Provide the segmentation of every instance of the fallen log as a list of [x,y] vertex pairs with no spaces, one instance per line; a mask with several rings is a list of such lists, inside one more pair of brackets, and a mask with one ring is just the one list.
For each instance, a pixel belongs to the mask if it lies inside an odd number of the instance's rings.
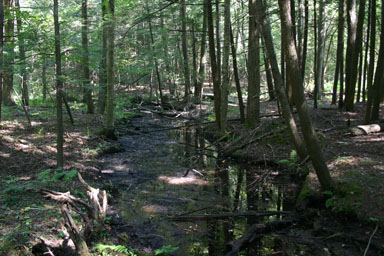
[[358,125],[360,126],[350,128],[350,132],[355,136],[363,135],[367,135],[372,133],[376,133],[384,131],[384,123],[380,123],[381,124]]
[[169,220],[180,221],[200,220],[211,219],[223,219],[237,217],[264,217],[278,215],[285,215],[290,213],[291,212],[273,211],[249,211],[245,212],[228,212],[216,214],[191,215],[173,216],[168,217]]
[[274,221],[268,222],[264,224],[255,224],[250,227],[242,237],[227,244],[227,252],[226,256],[237,256],[240,251],[244,249],[250,244],[256,240],[260,239],[265,235],[273,231],[280,229],[285,228],[293,224],[295,222],[292,220],[278,220]]

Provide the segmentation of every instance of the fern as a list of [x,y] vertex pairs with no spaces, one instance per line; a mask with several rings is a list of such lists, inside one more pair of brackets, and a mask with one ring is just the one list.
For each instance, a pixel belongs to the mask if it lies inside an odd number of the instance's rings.
[[93,248],[98,252],[103,254],[101,255],[108,255],[107,252],[115,252],[120,253],[131,256],[137,256],[132,250],[125,247],[126,246],[118,245],[112,245],[98,244]]

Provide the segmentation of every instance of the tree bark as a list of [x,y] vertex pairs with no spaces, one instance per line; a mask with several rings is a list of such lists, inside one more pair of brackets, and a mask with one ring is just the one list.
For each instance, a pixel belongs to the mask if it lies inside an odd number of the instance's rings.
[[[384,79],[384,71],[383,73],[384,67],[384,33],[382,32],[380,36],[380,46],[378,60],[373,88],[374,92],[373,104],[372,108],[371,121],[379,120],[380,103],[381,103],[383,91],[384,91],[384,87],[383,83]],[[381,0],[381,31],[384,31],[384,0]]]
[[203,29],[201,37],[200,54],[199,61],[198,82],[195,92],[195,102],[198,103],[201,101],[203,86],[205,78],[205,65],[206,45],[206,41],[207,31],[206,33],[207,27],[207,5],[206,1],[204,1],[203,12],[203,25],[202,29]]
[[[318,17],[318,22],[317,20],[318,28],[318,32],[317,30],[318,36],[317,35],[318,40],[317,44],[316,71],[316,76],[317,76],[315,88],[315,96],[314,96],[316,99],[321,99],[322,95],[322,86],[321,86],[324,76],[323,74],[325,45],[325,38],[324,17],[324,13],[325,9],[324,0],[320,0],[319,2]],[[317,100],[315,101],[317,104]]]
[[344,16],[345,0],[339,0],[338,13],[338,29],[337,50],[336,65],[335,72],[333,88],[332,99],[332,104],[336,104],[337,102],[337,92],[339,77],[340,76],[340,87],[344,86],[343,85],[344,79],[343,75],[339,73],[344,74],[343,66],[344,60],[343,55],[344,57],[343,49],[344,51],[344,25],[345,21]]
[[4,1],[2,0],[0,0],[0,123],[1,125],[2,117],[2,112],[3,96],[2,98],[3,92],[3,79],[4,75],[3,60],[4,62],[3,53],[3,47],[4,37],[4,33],[3,28],[4,30]]
[[323,154],[310,118],[304,92],[303,83],[301,78],[301,74],[299,66],[298,57],[294,41],[292,27],[292,21],[290,15],[290,7],[289,0],[279,0],[280,13],[283,37],[283,42],[287,63],[289,75],[293,84],[294,92],[294,100],[299,115],[302,131],[307,149],[321,186],[323,191],[332,190],[334,186],[333,181],[330,175],[329,170],[324,159]]
[[231,28],[230,34],[231,38],[231,48],[233,63],[234,75],[236,86],[237,94],[238,98],[240,115],[240,119],[241,123],[245,123],[244,103],[243,101],[241,87],[238,69],[237,60],[236,46],[235,45],[232,27]]
[[247,112],[247,124],[251,127],[255,127],[257,123],[259,118],[260,106],[260,67],[259,31],[259,27],[257,23],[257,15],[256,0],[249,0],[249,25],[248,60],[248,89]]
[[64,162],[63,145],[64,141],[63,136],[64,131],[63,124],[62,99],[63,101],[63,88],[61,58],[60,34],[60,29],[58,7],[58,0],[54,0],[54,11],[53,9],[54,17],[55,43],[56,72],[56,96],[57,118],[57,168],[63,168]]
[[366,0],[360,0],[359,12],[358,17],[358,21],[356,15],[356,0],[347,0],[348,34],[347,50],[346,65],[346,84],[345,107],[344,105],[346,111],[354,111],[354,102],[355,90],[357,79],[358,58],[361,51],[362,45],[362,35],[365,12],[365,6]]
[[376,0],[370,0],[371,6],[371,24],[370,31],[371,29],[370,37],[371,35],[370,43],[369,60],[369,64],[367,78],[367,89],[368,93],[366,109],[364,123],[367,124],[370,122],[374,91],[373,88],[373,80],[375,63],[375,59],[376,27]]
[[209,46],[209,50],[211,67],[212,76],[214,91],[214,106],[216,121],[217,126],[221,131],[220,126],[221,125],[220,118],[220,105],[221,107],[220,98],[221,92],[220,85],[221,81],[217,66],[216,57],[214,33],[213,21],[212,8],[212,4],[211,0],[205,0],[207,4],[208,27]]
[[92,96],[91,81],[90,76],[89,61],[88,38],[88,17],[87,10],[88,0],[82,0],[82,28],[81,32],[82,38],[83,57],[82,61],[83,75],[83,84],[84,100],[87,106],[87,113],[92,114],[94,114],[94,106]]
[[11,10],[14,6],[13,4],[13,0],[4,0],[5,15],[6,19],[4,31],[5,33],[4,40],[5,50],[6,52],[4,60],[4,70],[3,87],[3,91],[2,95],[3,99],[3,105],[7,106],[16,105],[12,98],[13,87],[14,77],[14,70],[13,66],[14,62],[14,54],[15,56],[14,47],[12,46],[14,39],[14,17],[10,14]]
[[106,110],[105,135],[110,138],[115,138],[114,119],[114,30],[115,24],[114,26],[115,19],[114,21],[115,0],[108,0],[107,12],[109,17],[108,23],[107,42],[107,93]]
[[304,81],[306,65],[307,54],[308,44],[308,40],[309,14],[309,5],[308,0],[305,0],[304,3],[304,11],[305,15],[304,24],[304,29],[303,48],[302,52],[301,58],[302,56],[301,65],[302,73],[301,71],[303,81]]
[[107,74],[106,72],[107,68],[107,32],[108,34],[106,20],[107,9],[106,11],[107,5],[108,5],[107,0],[101,0],[101,12],[102,20],[101,27],[102,25],[101,36],[102,40],[101,41],[101,55],[99,67],[99,86],[98,103],[97,108],[98,106],[98,113],[100,114],[104,114],[106,106],[106,98],[107,92],[106,94]]
[[229,65],[230,43],[230,38],[231,30],[230,26],[231,22],[230,10],[230,6],[231,0],[225,0],[224,15],[224,35],[223,58],[223,62],[222,73],[223,77],[222,82],[223,80],[221,91],[221,104],[220,123],[221,121],[220,128],[222,133],[226,132],[227,124],[228,102],[228,97],[230,86],[230,74]]
[[184,73],[185,88],[184,93],[184,99],[189,102],[190,89],[191,85],[190,78],[190,70],[189,66],[188,49],[187,37],[186,24],[186,9],[185,0],[181,0],[181,8],[180,10],[182,22],[182,45]]
[[23,24],[22,23],[21,11],[20,6],[19,0],[15,0],[15,5],[17,9],[16,14],[17,28],[18,38],[19,54],[19,58],[21,67],[20,74],[21,80],[21,84],[22,102],[24,106],[29,106],[29,100],[28,79],[28,75],[26,69],[26,63],[25,44],[24,37],[22,29]]
[[300,158],[304,160],[307,155],[306,148],[300,136],[292,113],[288,101],[283,85],[283,80],[280,72],[279,71],[278,64],[274,48],[270,25],[267,17],[265,11],[262,1],[256,1],[257,13],[257,17],[262,29],[262,33],[264,38],[267,53],[267,57],[270,61],[272,73],[274,78],[276,92],[282,109],[282,113],[288,128],[291,139]]

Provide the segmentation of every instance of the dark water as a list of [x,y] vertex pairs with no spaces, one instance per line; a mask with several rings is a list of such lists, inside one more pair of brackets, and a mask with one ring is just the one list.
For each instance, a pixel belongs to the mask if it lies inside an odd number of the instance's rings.
[[[186,216],[231,213],[253,211],[293,211],[296,187],[277,170],[269,167],[235,163],[227,159],[221,159],[216,148],[205,139],[202,128],[195,127],[164,131],[159,128],[165,125],[161,120],[151,119],[150,123],[144,118],[133,120],[133,126],[140,126],[141,131],[159,130],[148,135],[126,136],[120,138],[120,143],[125,147],[126,152],[105,157],[104,173],[109,182],[118,187],[121,193],[119,197],[117,206],[123,219],[130,224],[126,231],[129,241],[139,242],[149,251],[169,245],[178,249],[173,255],[225,255],[227,243],[242,236],[250,225],[283,217],[278,215],[270,217],[236,217],[215,219],[209,218],[192,219]],[[281,250],[280,240],[272,236],[268,236],[241,255],[270,255]],[[173,220],[168,217],[185,216],[182,220]]]

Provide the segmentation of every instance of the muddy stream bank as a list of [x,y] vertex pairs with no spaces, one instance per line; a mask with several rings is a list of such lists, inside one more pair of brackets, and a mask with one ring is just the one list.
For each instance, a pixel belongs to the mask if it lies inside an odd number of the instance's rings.
[[[275,166],[246,164],[226,158],[221,158],[216,147],[207,140],[202,127],[194,126],[177,129],[172,128],[180,125],[180,121],[157,115],[147,111],[142,111],[139,116],[135,117],[127,126],[133,133],[119,137],[118,141],[124,148],[125,152],[102,156],[102,180],[112,188],[111,210],[113,231],[118,242],[141,252],[151,254],[157,249],[167,246],[173,252],[169,255],[225,255],[228,251],[228,243],[243,236],[252,224],[263,223],[286,218],[295,212],[295,203],[298,186],[291,177]],[[335,230],[330,231],[325,227],[336,225],[330,221],[325,224],[327,217],[320,217],[316,224],[303,220],[300,227],[291,227],[298,224],[293,223],[287,227],[279,230],[250,245],[247,250],[242,251],[240,255],[360,255],[361,250],[356,249],[356,244],[347,244]]]

